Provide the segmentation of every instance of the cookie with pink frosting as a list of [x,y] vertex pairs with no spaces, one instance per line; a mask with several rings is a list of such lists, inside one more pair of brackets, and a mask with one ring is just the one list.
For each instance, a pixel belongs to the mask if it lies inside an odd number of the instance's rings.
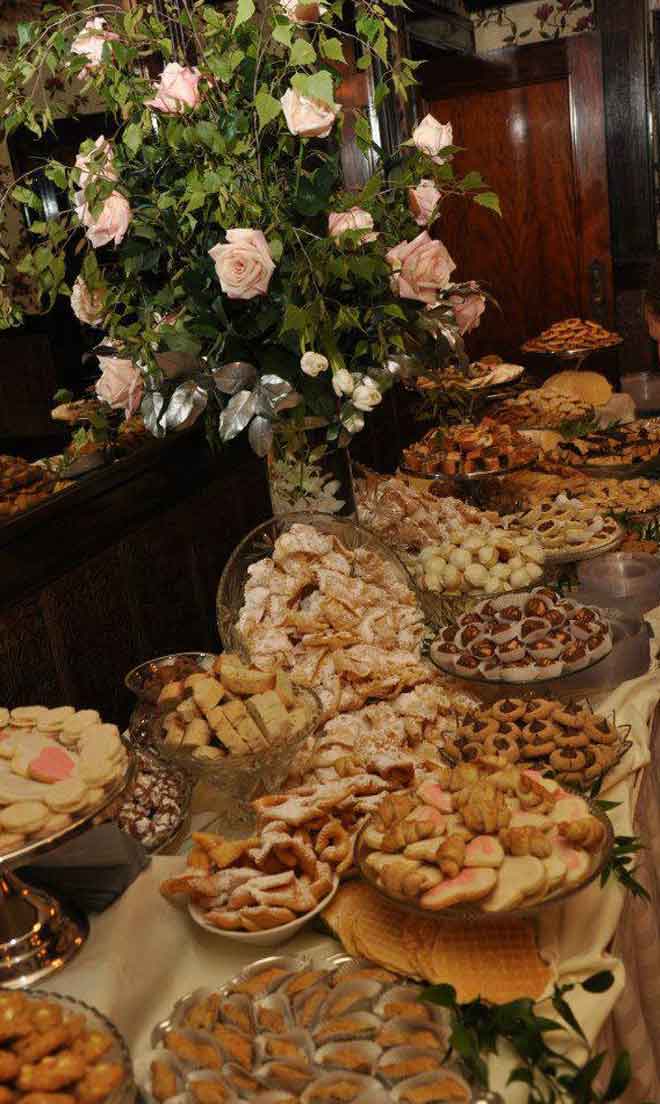
[[447,879],[426,892],[421,898],[420,903],[422,907],[434,911],[438,911],[459,904],[478,901],[487,896],[495,887],[497,880],[497,873],[491,868],[464,868],[456,877]]

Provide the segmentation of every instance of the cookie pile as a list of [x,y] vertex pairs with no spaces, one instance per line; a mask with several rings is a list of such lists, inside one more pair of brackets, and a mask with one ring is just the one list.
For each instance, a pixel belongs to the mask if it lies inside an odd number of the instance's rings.
[[554,500],[545,502],[504,520],[510,530],[528,532],[540,543],[547,554],[570,553],[579,554],[594,551],[609,544],[622,532],[614,518],[604,516],[593,506],[578,499],[573,499],[561,493]]
[[541,579],[543,573],[544,551],[535,533],[529,532],[512,533],[502,528],[466,524],[447,527],[443,542],[436,544],[428,544],[414,561],[415,576],[424,589],[449,594],[480,592],[486,594],[497,594],[525,588]]
[[537,772],[524,770],[497,755],[490,762],[470,763],[440,770],[412,790],[384,797],[360,835],[356,857],[365,876],[394,899],[415,903],[420,909],[434,912],[460,905],[475,905],[485,913],[504,912],[541,902],[565,888],[574,888],[586,880],[602,857],[608,834],[602,821],[591,815],[585,799],[569,794]]
[[657,420],[645,419],[593,433],[583,437],[559,443],[546,457],[549,462],[597,469],[601,467],[620,466],[629,466],[648,462],[655,459],[660,453],[660,425]]
[[0,455],[0,518],[12,517],[47,499],[54,491],[56,482],[53,476],[39,465],[29,463],[20,458],[6,455]]
[[595,417],[595,409],[591,404],[556,392],[539,389],[530,389],[497,405],[492,414],[494,418],[513,427],[531,429],[535,428],[548,429],[556,429],[567,422],[591,422]]
[[558,354],[580,350],[592,350],[606,348],[619,344],[622,340],[619,335],[606,330],[596,322],[574,318],[570,318],[551,325],[535,338],[527,341],[521,348],[525,352],[554,353]]
[[470,1087],[451,1064],[447,1064],[448,1028],[445,1011],[420,1001],[421,987],[403,981],[390,971],[366,961],[315,964],[284,956],[268,958],[252,965],[220,991],[200,990],[177,1004],[168,1023],[157,1030],[158,1048],[145,1059],[143,1082],[147,1097],[162,1104],[184,1092],[196,1104],[221,1104],[228,1099],[255,1100],[276,1097],[284,1102],[302,1099],[309,1104],[366,1101],[380,1104],[393,1098],[401,1104],[431,1104],[450,1100],[458,1104],[471,1100]]
[[183,775],[170,769],[142,751],[136,753],[137,769],[133,785],[118,809],[116,819],[121,830],[139,841],[147,851],[155,851],[174,835],[185,819],[189,802],[188,786]]
[[623,735],[612,721],[592,711],[585,705],[538,698],[525,701],[506,697],[489,707],[467,713],[462,719],[454,738],[449,733],[445,739],[445,752],[457,761],[480,762],[484,756],[499,756],[512,763],[520,763],[551,770],[560,783],[580,788],[588,788],[621,758]]
[[9,710],[0,708],[0,853],[11,852],[26,844],[64,830],[78,818],[99,806],[126,773],[127,755],[116,725],[102,723],[96,710],[76,711],[71,705],[51,709],[41,706],[25,706]]
[[403,463],[406,468],[421,475],[471,476],[477,474],[497,473],[533,462],[538,454],[538,449],[508,425],[499,423],[491,418],[485,418],[477,425],[464,425],[444,430],[432,429],[418,442],[404,450]]
[[547,588],[537,588],[528,595],[508,595],[480,602],[472,612],[464,614],[454,623],[443,629],[431,648],[431,658],[445,672],[462,676],[521,684],[555,678],[578,671],[592,665],[611,651],[613,645],[609,625],[598,609],[579,605]]
[[17,1104],[38,1104],[50,1101],[54,1104],[101,1104],[116,1095],[129,1078],[118,1040],[76,1002],[63,998],[3,990],[0,994],[0,1059],[3,1100]]
[[211,762],[231,756],[254,756],[301,736],[307,731],[314,716],[310,698],[296,690],[287,675],[282,670],[271,674],[246,665],[235,654],[223,654],[217,658],[211,670],[203,670],[163,684],[157,698],[155,731],[168,749],[189,751],[196,759]]

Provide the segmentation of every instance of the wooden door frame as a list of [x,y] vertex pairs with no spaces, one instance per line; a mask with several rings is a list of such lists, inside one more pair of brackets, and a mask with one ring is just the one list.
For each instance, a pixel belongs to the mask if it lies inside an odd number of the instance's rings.
[[[426,52],[424,57],[429,63],[420,68],[422,110],[426,112],[428,103],[459,93],[463,95],[507,89],[556,80],[567,80],[571,123],[578,225],[580,236],[580,248],[578,281],[581,313],[585,317],[594,317],[606,325],[613,325],[614,306],[603,87],[600,36],[596,31],[550,42],[504,49],[485,55],[459,58],[443,55],[441,64],[432,64],[439,59]],[[588,122],[578,108],[587,96],[602,121],[602,127],[594,126],[592,117]],[[594,302],[595,280],[600,283],[599,302]],[[599,275],[591,268],[595,264],[600,266]]]

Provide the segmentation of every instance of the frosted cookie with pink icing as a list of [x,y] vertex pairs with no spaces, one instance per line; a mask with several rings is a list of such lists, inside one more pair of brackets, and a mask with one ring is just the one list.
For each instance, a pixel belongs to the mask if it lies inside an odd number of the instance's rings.
[[559,799],[550,812],[550,818],[553,822],[558,823],[564,821],[568,822],[582,819],[590,815],[590,810],[586,801],[581,797],[573,795]]
[[561,860],[565,867],[565,885],[574,886],[580,884],[587,876],[591,867],[591,856],[586,852],[572,847],[560,838],[553,841],[553,856]]
[[497,868],[501,866],[505,858],[504,851],[499,841],[495,837],[486,835],[476,837],[467,844],[465,851],[465,866],[469,868]]
[[29,759],[28,766],[28,775],[36,781],[49,784],[60,783],[72,777],[76,771],[77,761],[68,751],[56,744],[50,744],[39,751],[37,755]]
[[422,907],[433,911],[437,911],[459,904],[479,901],[490,893],[496,885],[497,879],[497,874],[492,868],[465,868],[456,877],[445,880],[425,893],[421,898],[420,903]]
[[532,856],[513,857],[507,855],[500,868],[498,874],[497,886],[489,898],[480,905],[485,911],[492,912],[512,909],[523,903],[524,899],[538,893],[547,882],[547,875],[543,862]]
[[453,801],[452,794],[437,783],[430,781],[426,781],[421,784],[417,791],[419,798],[426,804],[434,807],[443,813],[451,813],[453,810]]

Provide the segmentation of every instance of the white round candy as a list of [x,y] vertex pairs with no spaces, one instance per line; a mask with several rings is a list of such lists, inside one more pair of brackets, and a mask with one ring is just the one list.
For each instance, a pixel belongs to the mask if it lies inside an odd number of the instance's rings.
[[461,574],[457,568],[452,564],[448,564],[444,570],[442,576],[444,585],[448,589],[457,589],[461,581]]
[[465,573],[465,577],[469,584],[475,589],[484,589],[489,576],[486,568],[479,564],[473,563],[466,568]]
[[467,536],[463,542],[463,548],[471,552],[476,552],[483,546],[483,537],[472,534]]
[[543,574],[543,568],[536,563],[529,563],[526,568],[527,573],[531,582],[534,582],[541,578]]
[[450,564],[461,569],[465,569],[471,562],[471,554],[463,548],[456,548],[450,553],[449,560]]
[[478,556],[479,562],[486,567],[491,567],[497,563],[498,557],[497,550],[491,545],[484,545],[479,551]]
[[509,582],[514,589],[523,588],[529,585],[530,579],[527,569],[523,567],[513,570],[509,578]]
[[511,573],[511,569],[507,563],[497,563],[490,569],[492,575],[501,580],[508,579]]
[[510,558],[508,563],[511,573],[523,567],[523,558],[519,555],[515,555]]

